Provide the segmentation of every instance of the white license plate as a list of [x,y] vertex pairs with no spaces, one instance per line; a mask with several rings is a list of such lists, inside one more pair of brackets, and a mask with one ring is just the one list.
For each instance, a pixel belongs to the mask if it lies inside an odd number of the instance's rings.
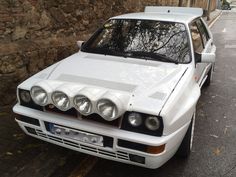
[[72,129],[64,127],[59,125],[51,124],[50,127],[50,132],[58,136],[75,140],[80,141],[86,143],[92,144],[100,146],[103,146],[103,137],[98,135],[93,134],[85,132]]

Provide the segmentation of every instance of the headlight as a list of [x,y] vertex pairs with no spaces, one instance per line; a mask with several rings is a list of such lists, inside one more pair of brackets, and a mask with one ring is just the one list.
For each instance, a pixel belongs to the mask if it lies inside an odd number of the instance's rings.
[[107,99],[103,99],[99,100],[97,104],[97,108],[99,112],[102,116],[105,119],[109,121],[111,121],[116,118],[116,117],[118,113],[118,109],[116,105],[111,101]]
[[20,100],[21,100],[26,103],[29,103],[31,100],[30,92],[26,90],[20,90],[19,93]]
[[52,100],[55,106],[59,108],[60,110],[65,111],[70,107],[70,103],[69,98],[65,93],[58,91],[57,91],[53,93],[52,96]]
[[137,127],[141,125],[142,123],[142,115],[138,113],[132,112],[134,113],[130,113],[128,116],[128,120],[129,124],[133,126],[133,127]]
[[39,105],[41,106],[45,106],[47,103],[48,99],[47,92],[42,88],[38,86],[33,86],[31,89],[31,96],[34,102]]
[[159,129],[161,124],[160,123],[159,119],[155,116],[150,116],[146,118],[145,123],[146,127],[150,130],[154,130],[152,131]]
[[85,96],[82,95],[78,95],[74,97],[74,104],[76,108],[81,114],[85,114],[86,115],[91,113],[92,111],[92,104],[90,100],[91,99],[89,99]]

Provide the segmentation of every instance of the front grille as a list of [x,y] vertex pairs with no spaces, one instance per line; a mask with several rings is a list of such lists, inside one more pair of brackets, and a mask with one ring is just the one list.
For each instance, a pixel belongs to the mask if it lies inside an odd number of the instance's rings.
[[[85,145],[81,144],[78,142],[71,141],[67,139],[47,134],[38,129],[29,128],[30,127],[25,127],[27,130],[30,129],[30,131],[27,131],[31,134],[33,134],[39,137],[46,139],[62,144],[75,148],[78,150],[82,150],[84,151],[91,152],[102,155],[109,157],[116,158],[114,159],[119,159],[127,161],[131,161],[130,158],[130,154],[129,154],[125,152],[120,151],[114,152],[107,150],[96,147],[92,147]],[[34,130],[33,132],[32,129]],[[36,135],[35,133],[36,131]]]

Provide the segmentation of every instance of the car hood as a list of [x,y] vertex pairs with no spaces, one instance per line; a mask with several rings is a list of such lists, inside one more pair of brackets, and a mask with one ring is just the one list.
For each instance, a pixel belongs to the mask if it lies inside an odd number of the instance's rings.
[[178,82],[187,69],[187,65],[153,61],[140,59],[116,57],[114,56],[109,56],[79,52],[60,62],[50,73],[47,80],[48,83],[55,81],[61,83],[60,86],[64,84],[70,85],[79,85],[90,90],[89,92],[93,92],[92,89],[100,90],[100,93],[94,92],[93,94],[98,97],[102,97],[105,95],[108,97],[116,97],[120,102],[120,104],[123,110],[136,111],[140,111],[151,114],[157,114],[161,109]]

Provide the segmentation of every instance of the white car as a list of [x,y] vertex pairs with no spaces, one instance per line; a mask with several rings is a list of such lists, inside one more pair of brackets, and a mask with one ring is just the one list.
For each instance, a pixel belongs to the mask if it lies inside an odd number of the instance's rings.
[[202,84],[208,85],[210,84],[215,58],[215,49],[211,33],[201,16],[203,11],[199,8],[165,7],[148,6],[143,13],[127,14],[110,18],[104,25],[95,32],[89,40],[85,42],[79,41],[80,51],[34,75],[19,85],[17,89],[18,102],[13,109],[17,115],[16,120],[25,133],[39,139],[80,152],[108,159],[149,168],[158,168],[171,158],[177,152],[180,156],[187,157],[191,151],[193,136],[196,106],[201,93]]

